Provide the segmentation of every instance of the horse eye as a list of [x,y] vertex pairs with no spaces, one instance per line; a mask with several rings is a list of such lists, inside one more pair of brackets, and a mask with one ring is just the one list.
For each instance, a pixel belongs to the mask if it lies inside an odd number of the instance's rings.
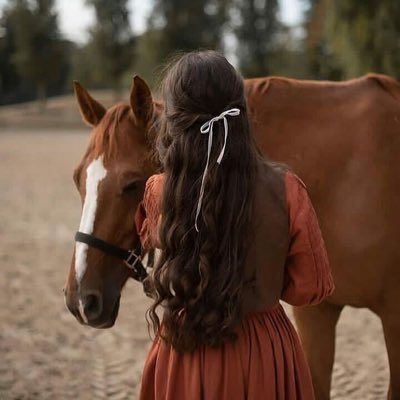
[[139,185],[140,184],[136,181],[133,181],[123,187],[122,192],[123,194],[132,192],[138,189]]

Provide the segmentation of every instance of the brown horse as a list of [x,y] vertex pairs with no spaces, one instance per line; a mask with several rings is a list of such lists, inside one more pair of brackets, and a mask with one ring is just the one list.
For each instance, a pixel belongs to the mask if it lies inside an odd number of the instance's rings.
[[[264,78],[249,80],[245,82],[256,142],[268,158],[288,164],[305,182],[318,214],[325,239],[337,289],[331,297],[320,305],[295,309],[296,321],[311,369],[317,398],[328,400],[334,356],[335,327],[344,306],[367,307],[381,318],[389,356],[391,379],[390,399],[400,399],[400,314],[397,307],[400,302],[400,246],[396,243],[400,233],[400,170],[397,163],[400,152],[400,84],[386,76],[370,75],[363,78],[341,83],[302,81],[279,78]],[[144,183],[159,167],[152,157],[152,147],[156,133],[152,124],[161,111],[161,105],[153,100],[147,83],[135,76],[129,104],[119,104],[107,110],[92,98],[79,84],[74,85],[83,119],[94,128],[88,148],[73,176],[84,203],[80,230],[124,248],[132,248],[137,241],[133,215],[143,194]],[[67,305],[78,320],[95,327],[111,327],[117,316],[120,292],[130,274],[129,269],[115,258],[82,243],[77,243],[65,290]]]

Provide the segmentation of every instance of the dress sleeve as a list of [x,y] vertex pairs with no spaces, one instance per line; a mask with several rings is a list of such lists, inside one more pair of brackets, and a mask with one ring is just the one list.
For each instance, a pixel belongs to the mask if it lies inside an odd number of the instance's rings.
[[160,248],[159,231],[159,224],[161,217],[161,201],[164,178],[162,174],[152,176],[147,180],[143,200],[139,205],[138,209],[135,216],[135,222],[137,230],[143,249],[149,249]]
[[297,176],[292,173],[288,172],[285,178],[288,208],[289,217],[290,243],[288,254],[285,265],[284,284],[281,299],[294,306],[298,306],[310,304],[317,304],[332,293],[334,289],[334,285],[327,254],[324,242],[315,211],[313,207],[304,184]]

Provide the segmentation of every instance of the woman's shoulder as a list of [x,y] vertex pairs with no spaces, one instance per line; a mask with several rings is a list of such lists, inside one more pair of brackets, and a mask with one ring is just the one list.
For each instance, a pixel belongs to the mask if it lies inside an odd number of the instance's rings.
[[304,182],[299,176],[292,171],[288,170],[285,175],[286,202],[288,207],[289,213],[292,217],[303,207],[301,206],[305,204],[309,201],[309,197],[306,184]]
[[267,208],[269,212],[273,212],[278,216],[277,210],[281,210],[285,214],[287,209],[286,202],[286,189],[285,180],[286,168],[285,168],[279,164],[268,162],[270,161],[259,160],[258,169],[254,201],[255,209],[262,214],[263,214]]
[[258,174],[259,183],[263,183],[272,190],[275,187],[284,187],[285,185],[286,175],[289,171],[289,167],[284,164],[262,159],[259,163]]
[[292,171],[291,170],[287,170],[285,174],[285,180],[286,186],[287,188],[296,187],[302,187],[303,189],[307,189],[307,187],[303,180],[296,174]]
[[158,173],[160,174],[155,174],[150,176],[147,180],[146,183],[146,187],[153,188],[157,187],[163,184],[165,178],[164,173]]
[[259,192],[259,197],[262,199],[272,195],[276,198],[279,198],[282,205],[290,213],[294,211],[300,203],[303,203],[308,196],[307,188],[302,179],[287,166],[284,164],[267,161],[260,163],[259,174],[259,179],[257,192]]
[[161,195],[164,183],[165,177],[163,173],[159,173],[161,174],[155,174],[149,177],[146,182],[144,197],[150,197],[155,198],[153,197],[158,197]]
[[269,161],[265,161],[263,164],[265,173],[272,178],[274,176],[283,179],[287,185],[299,185],[305,188],[307,188],[303,180],[287,165],[283,163]]
[[262,159],[259,163],[259,178],[260,180],[270,184],[275,181],[276,182],[282,182],[287,190],[293,187],[307,189],[306,185],[302,179],[286,164]]
[[143,205],[146,210],[147,214],[154,218],[158,219],[159,213],[160,213],[162,193],[163,190],[164,180],[165,179],[164,174],[156,174],[149,177],[146,183],[143,199]]

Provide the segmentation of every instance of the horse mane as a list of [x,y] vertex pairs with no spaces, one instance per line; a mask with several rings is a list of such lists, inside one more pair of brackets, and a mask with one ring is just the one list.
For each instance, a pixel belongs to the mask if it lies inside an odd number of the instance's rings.
[[90,151],[93,152],[95,159],[102,155],[106,159],[111,159],[117,157],[118,141],[118,135],[117,135],[119,124],[124,120],[129,117],[131,110],[130,104],[125,103],[119,103],[107,110],[107,111],[99,123],[94,130],[91,137],[89,147]]

